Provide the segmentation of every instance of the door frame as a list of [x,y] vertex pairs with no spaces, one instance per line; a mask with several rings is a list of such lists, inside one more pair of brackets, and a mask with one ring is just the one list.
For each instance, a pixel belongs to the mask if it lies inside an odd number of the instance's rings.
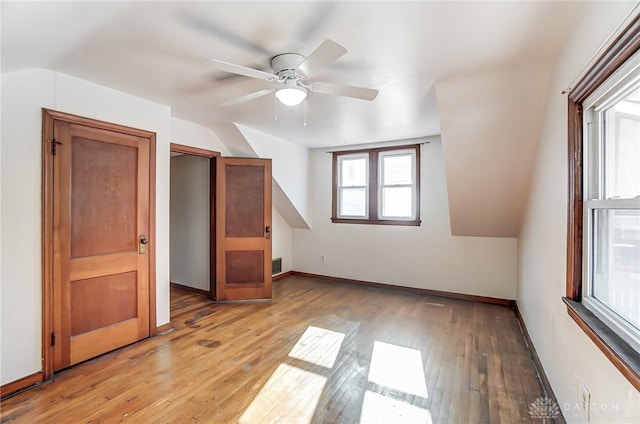
[[210,188],[209,201],[209,250],[209,299],[216,300],[216,216],[216,157],[221,156],[220,152],[194,147],[171,142],[169,152],[201,157],[209,159],[209,184]]
[[54,176],[52,148],[54,147],[53,130],[55,121],[62,121],[74,124],[141,137],[149,140],[149,271],[149,335],[153,336],[157,332],[156,325],[156,194],[156,134],[152,132],[44,108],[42,112],[42,244],[42,359],[43,381],[52,377],[54,364],[52,339],[54,311],[53,272],[54,256],[53,239],[54,219],[53,215],[54,195]]

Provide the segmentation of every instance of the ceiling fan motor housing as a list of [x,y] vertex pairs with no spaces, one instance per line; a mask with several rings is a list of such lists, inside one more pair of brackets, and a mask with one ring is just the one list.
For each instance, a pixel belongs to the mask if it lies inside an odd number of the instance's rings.
[[274,71],[280,81],[291,79],[297,80],[302,77],[295,72],[300,64],[305,61],[306,57],[300,54],[292,53],[286,53],[284,54],[276,55],[271,60],[271,65]]

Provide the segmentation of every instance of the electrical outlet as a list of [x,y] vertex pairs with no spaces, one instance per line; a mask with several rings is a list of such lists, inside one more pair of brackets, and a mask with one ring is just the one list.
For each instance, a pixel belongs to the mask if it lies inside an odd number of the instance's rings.
[[326,262],[326,255],[322,254],[321,254],[320,258],[321,262]]
[[581,393],[580,394],[581,406],[587,423],[590,422],[590,393],[587,387],[583,384],[582,385],[581,383],[580,388]]

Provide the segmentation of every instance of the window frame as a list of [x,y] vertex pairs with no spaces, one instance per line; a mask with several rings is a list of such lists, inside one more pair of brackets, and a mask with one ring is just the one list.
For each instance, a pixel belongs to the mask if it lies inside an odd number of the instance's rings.
[[583,118],[584,113],[583,104],[611,76],[620,68],[640,49],[640,16],[637,16],[611,44],[569,93],[568,102],[568,205],[566,295],[563,299],[569,315],[613,364],[637,390],[640,390],[640,360],[636,351],[606,323],[584,305],[583,292],[587,287],[586,277],[583,267],[583,253],[586,253],[583,237],[588,228],[583,228],[585,208],[584,189],[583,157],[585,145]]
[[[378,153],[378,163],[379,177],[377,194],[378,196],[378,208],[377,212],[380,219],[389,220],[407,220],[411,221],[415,220],[418,208],[416,198],[417,195],[416,172],[411,172],[411,177],[412,181],[410,183],[396,184],[385,184],[384,181],[385,176],[384,160],[386,157],[403,156],[410,155],[412,171],[418,169],[417,158],[414,149],[400,149],[396,150],[384,151]],[[411,201],[413,206],[412,215],[408,218],[396,216],[386,216],[383,214],[384,202],[384,188],[411,188]]]
[[[338,172],[337,181],[337,185],[336,187],[337,191],[336,198],[337,204],[340,204],[342,196],[342,189],[365,189],[365,205],[369,204],[370,189],[369,191],[370,183],[370,165],[368,155],[361,153],[354,153],[350,154],[340,155],[337,159],[337,166],[339,170],[341,168],[341,164],[344,160],[357,159],[365,159],[365,184],[361,186],[342,186],[342,174]],[[342,219],[369,219],[369,214],[368,207],[365,207],[365,213],[363,217],[358,215],[351,215],[341,214],[338,207],[336,210],[336,216]]]
[[[608,192],[607,163],[611,153],[607,144],[609,129],[605,115],[608,109],[614,106],[632,92],[636,92],[640,87],[640,76],[638,72],[640,64],[640,51],[623,64],[618,70],[623,71],[624,77],[613,75],[582,103],[586,119],[583,128],[585,148],[582,168],[589,170],[584,182],[584,197],[583,220],[585,224],[583,232],[583,281],[582,300],[586,308],[640,353],[640,330],[620,316],[618,312],[598,298],[593,292],[597,288],[594,280],[597,274],[594,268],[599,261],[597,257],[609,247],[598,243],[604,229],[610,225],[606,223],[610,217],[605,218],[599,213],[607,211],[640,211],[640,198],[621,198]],[[640,122],[640,117],[634,116],[634,120]],[[604,266],[609,266],[608,262]]]
[[[598,88],[582,103],[584,119],[583,130],[585,145],[583,163],[584,176],[583,241],[583,278],[582,302],[591,312],[640,353],[640,330],[628,322],[616,311],[605,303],[594,294],[596,272],[594,268],[598,262],[599,252],[606,251],[608,247],[597,243],[601,236],[600,229],[608,226],[609,216],[598,216],[599,212],[629,210],[640,211],[640,198],[621,198],[608,192],[609,181],[607,177],[607,162],[611,153],[606,141],[610,135],[605,116],[606,112],[627,96],[640,88],[640,51],[627,61],[618,69],[620,76],[614,75]],[[633,115],[634,120],[640,122],[640,117]]]
[[[353,150],[337,151],[332,152],[332,213],[331,222],[336,223],[413,226],[421,225],[420,216],[420,144],[406,145]],[[410,152],[414,158],[413,164],[415,171],[412,175],[415,179],[412,185],[413,189],[414,216],[408,219],[392,218],[385,218],[381,216],[381,204],[380,204],[382,184],[380,180],[381,174],[381,158],[392,152]],[[363,155],[368,156],[368,168],[367,218],[352,218],[339,215],[338,210],[339,192],[341,188],[339,184],[339,166],[341,157]]]

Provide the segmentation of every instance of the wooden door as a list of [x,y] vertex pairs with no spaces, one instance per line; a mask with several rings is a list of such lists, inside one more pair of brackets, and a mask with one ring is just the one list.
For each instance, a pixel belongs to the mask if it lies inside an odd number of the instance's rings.
[[271,205],[272,201],[271,182],[271,160],[265,159],[218,157],[216,167],[216,198],[217,240],[216,295],[217,300],[271,299]]
[[57,120],[53,124],[54,155],[52,160],[53,174],[53,314],[53,371],[58,370],[147,337],[150,333],[149,251],[150,209],[150,138]]

